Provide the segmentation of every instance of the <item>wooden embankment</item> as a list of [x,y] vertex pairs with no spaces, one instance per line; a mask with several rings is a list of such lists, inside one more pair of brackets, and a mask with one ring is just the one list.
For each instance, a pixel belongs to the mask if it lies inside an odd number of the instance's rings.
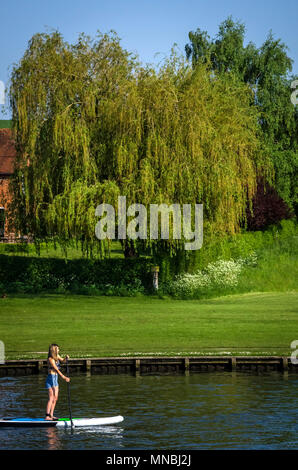
[[[260,372],[269,371],[292,372],[298,372],[298,365],[292,362],[290,357],[270,356],[198,356],[194,357],[111,357],[80,359],[70,359],[69,364],[70,374],[74,373],[83,372],[95,374],[165,374],[174,374],[181,373],[186,374],[199,372],[216,371],[255,371]],[[0,364],[0,376],[15,376],[47,373],[47,360],[8,360],[4,364]]]

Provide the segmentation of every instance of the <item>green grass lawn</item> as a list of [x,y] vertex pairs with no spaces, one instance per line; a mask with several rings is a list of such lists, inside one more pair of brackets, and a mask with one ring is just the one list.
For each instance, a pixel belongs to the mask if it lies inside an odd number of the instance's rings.
[[298,292],[273,292],[244,294],[199,301],[193,300],[188,301],[166,300],[150,297],[125,298],[121,297],[95,297],[64,295],[10,296],[0,300],[0,339],[4,342],[6,359],[45,358],[49,343],[55,342],[60,345],[62,354],[67,352],[73,357],[88,357],[146,355],[229,355],[290,355],[292,351],[290,347],[291,342],[298,339]]

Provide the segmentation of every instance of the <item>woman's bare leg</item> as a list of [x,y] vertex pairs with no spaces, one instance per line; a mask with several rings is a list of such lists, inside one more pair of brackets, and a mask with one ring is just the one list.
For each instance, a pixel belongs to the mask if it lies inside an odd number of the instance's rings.
[[45,419],[47,420],[51,420],[51,410],[53,405],[54,396],[54,392],[53,387],[48,389],[48,401],[46,409],[46,414],[50,416],[46,416]]
[[53,396],[52,405],[50,410],[50,414],[53,419],[54,417],[54,410],[58,399],[59,387],[57,386],[53,387],[52,388],[53,392]]

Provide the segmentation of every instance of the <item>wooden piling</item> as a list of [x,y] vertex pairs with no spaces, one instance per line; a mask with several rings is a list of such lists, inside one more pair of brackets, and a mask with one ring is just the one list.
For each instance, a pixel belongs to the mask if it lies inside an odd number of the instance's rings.
[[288,366],[288,358],[286,357],[282,357],[281,360],[281,367],[284,372],[287,372],[289,367]]
[[237,366],[236,361],[236,357],[231,357],[230,364],[231,371],[236,371]]
[[184,360],[184,365],[185,375],[189,375],[190,364],[189,357],[185,357]]
[[135,362],[135,373],[136,375],[140,375],[141,369],[141,363],[140,359],[136,359]]

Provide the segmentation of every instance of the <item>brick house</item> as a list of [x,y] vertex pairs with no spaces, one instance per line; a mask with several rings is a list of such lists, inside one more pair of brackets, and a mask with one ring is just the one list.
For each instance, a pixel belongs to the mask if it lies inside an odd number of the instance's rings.
[[15,238],[15,233],[8,233],[8,230],[5,211],[6,211],[7,202],[10,200],[9,189],[9,180],[13,172],[15,156],[16,156],[16,152],[10,126],[10,121],[0,121],[0,239],[8,241]]

